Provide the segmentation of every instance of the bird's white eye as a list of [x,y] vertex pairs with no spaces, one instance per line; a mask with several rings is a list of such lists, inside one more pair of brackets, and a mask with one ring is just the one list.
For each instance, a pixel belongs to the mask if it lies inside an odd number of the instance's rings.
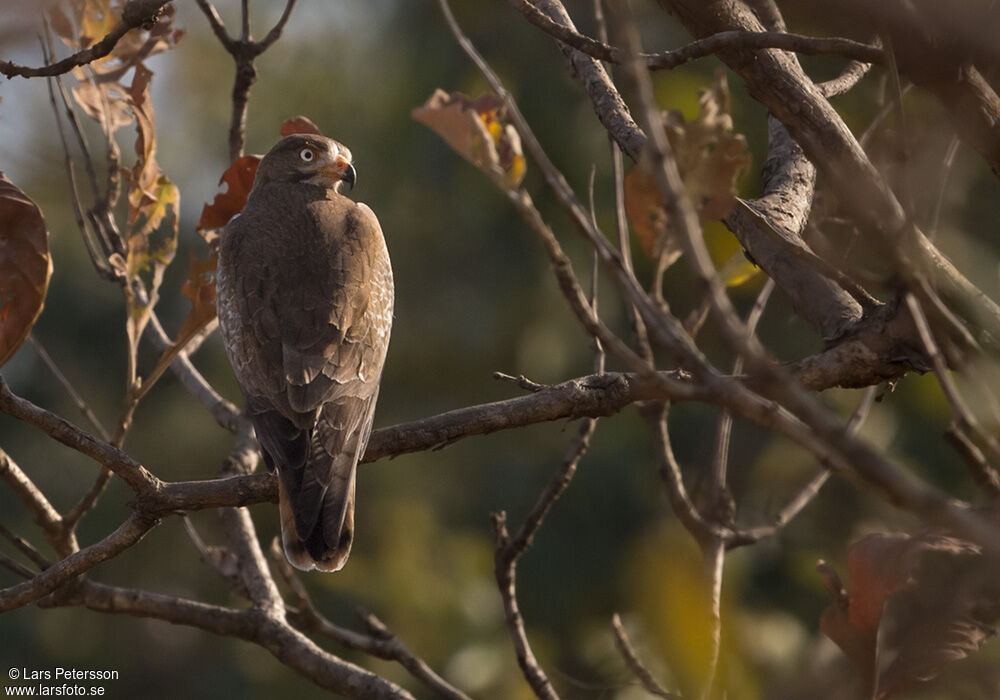
[[299,155],[302,160],[306,162],[311,162],[315,158],[315,154],[313,150],[309,148],[305,148],[300,151]]

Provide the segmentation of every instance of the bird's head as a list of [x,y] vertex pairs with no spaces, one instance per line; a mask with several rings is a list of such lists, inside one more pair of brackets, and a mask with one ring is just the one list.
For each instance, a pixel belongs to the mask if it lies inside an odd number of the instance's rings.
[[254,184],[263,184],[269,182],[300,183],[312,184],[339,192],[342,182],[353,188],[357,175],[352,163],[352,156],[350,150],[338,142],[320,135],[306,134],[295,134],[283,138],[265,155],[258,168]]

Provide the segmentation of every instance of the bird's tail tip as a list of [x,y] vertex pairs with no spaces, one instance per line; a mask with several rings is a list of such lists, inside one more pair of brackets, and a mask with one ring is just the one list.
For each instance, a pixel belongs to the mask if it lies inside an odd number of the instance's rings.
[[281,519],[281,530],[283,550],[288,561],[295,568],[304,571],[336,572],[342,569],[348,560],[353,542],[353,514],[350,509],[343,523],[337,547],[330,547],[323,538],[323,528],[319,527],[305,541],[300,538],[296,529],[294,515],[282,489],[279,489],[279,508]]

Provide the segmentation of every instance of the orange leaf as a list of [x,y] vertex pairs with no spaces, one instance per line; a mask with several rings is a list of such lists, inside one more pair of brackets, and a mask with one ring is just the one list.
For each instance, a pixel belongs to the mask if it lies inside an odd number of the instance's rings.
[[41,212],[31,199],[0,172],[0,364],[6,362],[25,340],[42,309],[52,268],[48,247],[48,233]]
[[183,346],[215,317],[216,309],[215,273],[217,268],[218,256],[213,253],[206,261],[198,261],[192,258],[189,269],[189,273],[182,286],[181,293],[191,301],[193,307],[183,322],[175,344]]
[[307,134],[324,135],[316,124],[306,117],[299,115],[299,116],[289,119],[282,123],[280,130],[281,137],[285,137],[295,134]]
[[80,23],[80,42],[82,46],[86,47],[101,39],[112,30],[119,20],[121,15],[121,6],[117,3],[113,5],[109,0],[85,0]]
[[624,200],[627,217],[640,242],[645,253],[652,258],[657,257],[657,248],[662,242],[667,241],[666,234],[667,217],[663,207],[658,185],[654,177],[644,169],[634,167],[624,179]]
[[196,228],[203,235],[209,230],[221,228],[234,216],[240,212],[245,205],[250,192],[261,157],[254,155],[240,157],[230,165],[220,179],[220,187],[224,182],[228,189],[217,194],[211,204],[205,205]]

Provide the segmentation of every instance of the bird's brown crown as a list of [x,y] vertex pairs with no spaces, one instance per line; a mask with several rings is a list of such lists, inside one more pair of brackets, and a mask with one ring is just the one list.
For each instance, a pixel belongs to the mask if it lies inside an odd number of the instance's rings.
[[259,166],[255,181],[255,188],[271,182],[302,183],[339,191],[342,183],[346,183],[352,188],[356,179],[356,172],[352,164],[352,156],[349,149],[335,140],[320,135],[306,134],[295,134],[283,138],[266,154]]

